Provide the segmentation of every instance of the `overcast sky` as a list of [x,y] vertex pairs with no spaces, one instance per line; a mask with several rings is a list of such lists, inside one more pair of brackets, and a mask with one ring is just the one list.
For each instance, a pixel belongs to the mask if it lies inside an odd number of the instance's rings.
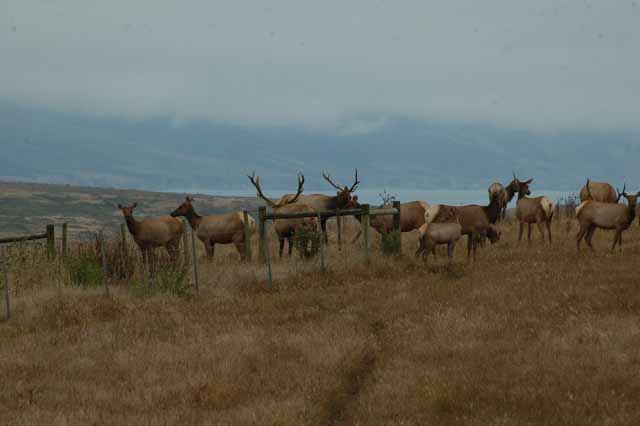
[[383,1],[172,1],[0,0],[0,99],[58,110],[134,118],[167,117],[178,122],[200,119],[231,122],[239,125],[300,126],[357,133],[371,132],[396,117],[452,122],[476,123],[541,130],[640,130],[640,0],[562,1],[537,0]]

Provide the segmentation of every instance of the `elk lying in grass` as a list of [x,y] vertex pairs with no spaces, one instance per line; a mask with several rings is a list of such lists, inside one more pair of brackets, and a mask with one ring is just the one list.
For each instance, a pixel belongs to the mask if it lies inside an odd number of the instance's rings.
[[576,215],[580,225],[580,229],[577,235],[577,248],[579,251],[582,238],[584,237],[589,247],[593,250],[591,241],[594,233],[597,228],[615,230],[615,235],[611,249],[612,253],[617,243],[621,249],[622,243],[622,232],[629,228],[635,218],[638,196],[640,196],[640,191],[634,195],[626,194],[626,185],[620,194],[627,199],[628,205],[601,202],[588,200],[581,203],[576,209]]
[[[429,206],[426,202],[420,201],[414,201],[400,204],[400,224],[401,232],[410,232],[419,229],[425,222],[425,213]],[[387,234],[393,231],[393,215],[383,215],[381,216],[373,216],[370,220],[370,226],[376,230],[379,234]],[[346,207],[349,208],[359,208],[362,206],[358,202],[357,196],[354,196],[352,200]],[[363,230],[359,230],[352,242],[356,242]],[[391,205],[382,205],[383,208],[390,207],[394,207]],[[361,217],[357,216],[356,219],[361,223]]]
[[444,223],[425,223],[419,227],[419,247],[415,253],[416,258],[421,255],[426,264],[429,252],[435,253],[435,247],[438,245],[447,244],[447,249],[448,261],[450,265],[453,258],[453,252],[457,243],[461,237],[462,226],[457,222],[448,222]]
[[[245,243],[251,244],[245,241],[244,224],[244,216],[242,212],[235,212],[219,215],[200,216],[196,213],[192,203],[194,199],[187,196],[182,204],[170,214],[173,217],[185,217],[198,238],[204,245],[208,257],[213,258],[216,244],[229,244],[233,243],[238,251],[242,260],[245,260]],[[252,234],[255,229],[255,220],[250,216],[248,216],[249,226]]]
[[[339,186],[332,181],[331,176],[324,173],[322,174],[324,179],[337,190],[336,196],[330,196],[322,194],[318,194],[302,195],[298,197],[296,203],[300,204],[304,204],[311,207],[314,211],[327,211],[339,209],[344,209],[352,199],[352,195],[360,183],[358,179],[358,172],[356,168],[354,183],[350,186]],[[322,217],[320,225],[326,242],[328,242],[328,237],[326,231],[326,223],[329,217]],[[287,194],[282,196],[278,203],[282,203],[294,197],[294,194]]]
[[133,217],[133,211],[137,207],[137,203],[128,206],[118,205],[124,216],[129,231],[143,254],[143,260],[146,262],[151,254],[151,250],[157,247],[164,247],[173,261],[177,258],[178,251],[181,237],[184,231],[184,227],[182,221],[170,216],[166,216],[155,218],[151,218],[138,221]]
[[518,199],[516,207],[516,217],[519,223],[518,243],[521,241],[524,229],[524,224],[528,224],[528,241],[531,241],[532,224],[536,223],[540,232],[543,241],[545,240],[543,223],[546,226],[549,242],[552,243],[551,224],[554,212],[555,204],[551,199],[543,196],[532,198],[526,197],[531,194],[529,186],[533,179],[525,181],[521,181],[514,175],[514,182],[518,192]]
[[[297,202],[303,191],[304,179],[304,175],[298,174],[298,190],[292,197],[286,196],[281,198],[278,202],[274,202],[263,194],[260,185],[260,178],[255,176],[255,171],[251,176],[247,176],[252,184],[253,184],[257,191],[257,196],[263,199],[267,205],[271,207],[274,213],[312,212],[316,210],[307,204]],[[288,240],[289,257],[292,253],[293,243],[294,236],[301,231],[313,231],[317,229],[318,223],[317,217],[307,218],[281,219],[274,220],[274,228],[279,240],[279,256],[282,257],[283,253],[285,240]]]
[[491,220],[495,220],[500,213],[500,202],[496,194],[491,200],[490,204],[486,206],[472,205],[461,206],[439,205],[433,205],[426,210],[425,217],[425,223],[435,223],[458,222],[461,227],[461,235],[467,235],[467,258],[469,259],[473,251],[473,259],[475,263],[477,247],[484,237],[489,237],[491,242],[494,243],[499,240],[499,234],[490,226]]
[[489,197],[490,202],[494,196],[498,197],[499,207],[500,213],[495,221],[491,222],[491,224],[495,224],[497,220],[504,220],[506,216],[506,213],[508,205],[511,201],[516,193],[517,192],[514,187],[513,182],[505,187],[501,184],[497,182],[493,182],[488,189]]
[[589,201],[594,201],[606,203],[618,203],[622,194],[617,193],[613,186],[607,183],[599,182],[592,182],[588,178],[586,184],[581,188],[580,195],[580,202]]

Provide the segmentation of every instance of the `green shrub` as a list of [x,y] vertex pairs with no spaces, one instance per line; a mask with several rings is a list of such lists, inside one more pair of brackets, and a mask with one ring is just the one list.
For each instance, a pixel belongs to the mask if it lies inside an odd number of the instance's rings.
[[93,252],[87,251],[80,251],[73,255],[68,257],[65,264],[68,272],[71,284],[75,286],[79,286],[84,288],[89,287],[96,287],[103,284],[105,277],[101,264],[98,260]]
[[401,233],[396,231],[397,232],[383,233],[381,243],[382,253],[386,255],[394,255],[400,253],[401,241]]

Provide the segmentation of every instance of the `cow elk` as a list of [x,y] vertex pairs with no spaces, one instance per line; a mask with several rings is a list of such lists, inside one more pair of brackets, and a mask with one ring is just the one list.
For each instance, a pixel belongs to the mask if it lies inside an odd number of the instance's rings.
[[[213,258],[216,244],[234,244],[239,253],[242,260],[245,260],[245,244],[250,244],[250,241],[245,241],[244,225],[244,216],[242,212],[235,212],[219,215],[200,216],[196,212],[193,206],[193,198],[187,196],[182,204],[170,214],[173,217],[185,217],[189,223],[191,228],[196,234],[198,238],[204,245],[208,257]],[[255,220],[250,216],[248,216],[249,228],[251,232],[255,231]]]
[[475,263],[476,257],[477,247],[484,238],[488,236],[492,243],[499,241],[499,234],[490,225],[491,221],[496,219],[500,212],[500,201],[497,195],[493,195],[490,204],[486,206],[472,205],[459,206],[441,205],[433,205],[426,210],[425,215],[425,223],[437,223],[456,222],[460,224],[461,228],[461,235],[467,235],[467,259],[471,257],[473,251],[473,260]]
[[518,242],[521,241],[524,229],[524,225],[528,224],[528,241],[531,241],[532,224],[536,223],[541,235],[543,241],[545,240],[544,227],[546,225],[549,241],[552,242],[551,223],[554,213],[555,203],[547,197],[543,196],[532,198],[527,197],[531,194],[529,186],[533,179],[525,181],[521,181],[514,175],[513,183],[518,192],[518,199],[516,207],[516,216],[519,226]]
[[622,248],[622,232],[629,228],[635,218],[638,196],[640,196],[640,192],[633,195],[626,194],[626,185],[620,195],[626,198],[628,205],[587,200],[582,202],[576,209],[576,214],[580,227],[577,237],[577,249],[580,249],[581,240],[585,238],[588,246],[593,250],[592,242],[591,241],[594,233],[597,228],[615,230],[615,234],[611,250],[613,252],[617,243]]
[[501,184],[497,182],[493,182],[488,189],[489,197],[490,202],[494,196],[498,197],[499,207],[500,214],[498,216],[495,221],[491,222],[491,224],[495,224],[497,220],[504,220],[506,217],[506,213],[508,205],[511,201],[517,192],[513,184],[513,182],[505,187]]
[[181,237],[184,231],[184,227],[182,221],[170,216],[137,220],[133,217],[133,212],[138,203],[134,203],[126,207],[118,203],[118,207],[123,213],[128,229],[142,253],[144,262],[147,262],[149,257],[152,253],[151,250],[158,247],[164,247],[173,261],[177,258],[178,251]]
[[[331,176],[325,173],[322,174],[323,178],[333,187],[337,190],[336,196],[330,196],[323,194],[300,195],[295,202],[298,204],[303,204],[311,207],[312,210],[319,211],[330,211],[338,209],[344,209],[352,199],[352,195],[360,183],[357,170],[356,168],[354,183],[350,186],[342,186],[338,185],[332,180]],[[326,231],[326,223],[329,218],[322,216],[320,225],[326,242],[328,242],[328,237]],[[295,194],[285,194],[277,203],[282,203],[293,198]]]
[[589,201],[594,201],[606,203],[618,203],[622,194],[617,193],[613,186],[607,183],[599,182],[594,182],[587,179],[586,184],[581,188],[580,195],[580,202]]
[[[308,205],[303,203],[299,203],[299,198],[303,191],[304,181],[304,175],[298,174],[298,189],[295,195],[282,197],[278,202],[274,202],[263,194],[260,184],[260,178],[255,176],[255,171],[251,176],[247,176],[252,184],[253,184],[257,191],[257,196],[265,201],[266,204],[271,207],[274,213],[312,212],[316,210]],[[280,219],[274,220],[274,228],[279,240],[279,256],[282,257],[284,248],[285,240],[288,240],[289,257],[292,254],[293,240],[296,234],[302,231],[313,231],[317,229],[318,221],[316,217],[304,218]]]
[[[426,202],[420,201],[414,201],[400,204],[400,224],[401,232],[410,232],[419,229],[425,222],[425,213],[429,206]],[[379,234],[388,234],[393,231],[393,215],[382,215],[370,217],[370,226],[376,230]],[[358,202],[357,196],[354,196],[352,200],[346,207],[349,208],[360,208],[361,206]],[[362,231],[360,230],[351,242],[355,242],[361,235]],[[383,205],[382,208],[391,208],[393,205]],[[361,222],[361,217],[356,215],[356,219]]]
[[446,244],[449,266],[453,258],[453,252],[457,243],[461,237],[462,226],[457,222],[446,222],[444,223],[426,223],[420,226],[419,231],[419,247],[415,253],[416,258],[421,255],[426,264],[429,252],[435,253],[436,246]]

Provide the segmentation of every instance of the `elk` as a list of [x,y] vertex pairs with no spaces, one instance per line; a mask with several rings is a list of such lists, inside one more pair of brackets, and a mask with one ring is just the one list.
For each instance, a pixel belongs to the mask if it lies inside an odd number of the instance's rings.
[[118,203],[118,207],[123,213],[128,229],[142,253],[145,263],[152,249],[159,247],[165,247],[171,259],[176,260],[181,237],[184,231],[183,223],[179,219],[169,216],[145,219],[139,221],[134,218],[133,213],[138,203],[134,203],[126,207]]
[[[356,168],[354,183],[350,186],[340,186],[333,182],[330,175],[322,173],[323,178],[333,187],[337,190],[336,196],[330,196],[322,194],[318,194],[302,195],[297,198],[297,203],[309,206],[316,211],[327,211],[345,208],[352,199],[352,195],[360,183],[357,170]],[[326,223],[329,218],[322,216],[320,225],[326,242],[328,242],[328,237],[326,231]],[[278,203],[282,203],[294,197],[294,194],[286,194],[279,199]]]
[[494,195],[491,200],[490,204],[486,206],[473,205],[457,206],[443,205],[437,204],[428,208],[425,213],[425,223],[437,223],[458,222],[461,227],[461,235],[467,235],[467,258],[469,259],[473,251],[473,260],[475,263],[477,247],[481,240],[487,235],[492,243],[498,242],[500,236],[490,225],[491,220],[495,220],[500,213],[500,201],[498,196]]
[[[204,245],[208,257],[213,258],[216,244],[229,244],[233,243],[240,254],[241,260],[245,260],[245,244],[250,244],[250,241],[245,241],[244,225],[244,216],[242,212],[235,212],[219,215],[199,216],[195,211],[193,204],[193,198],[187,196],[182,204],[171,213],[171,217],[185,217],[189,223],[190,227],[196,234],[198,238]],[[248,216],[249,227],[252,233],[255,231],[255,220],[250,216]]]
[[524,223],[528,224],[528,241],[531,241],[532,224],[536,223],[540,232],[543,242],[545,239],[543,224],[546,225],[549,241],[552,242],[551,227],[551,222],[553,217],[555,204],[552,200],[547,197],[543,196],[532,198],[526,197],[531,194],[529,186],[533,179],[525,181],[520,181],[514,173],[514,179],[512,182],[517,189],[518,195],[518,199],[516,207],[516,217],[519,223],[519,228],[518,243],[521,241],[524,229]]
[[416,258],[421,255],[426,264],[429,252],[435,253],[435,248],[437,245],[446,244],[447,248],[448,261],[450,265],[453,257],[453,252],[457,243],[461,237],[461,225],[457,222],[447,222],[443,223],[425,223],[419,227],[419,247],[415,253]]
[[[273,212],[278,213],[311,212],[316,210],[309,205],[302,203],[298,203],[299,198],[303,190],[305,178],[301,173],[298,176],[298,188],[296,194],[290,197],[286,196],[282,197],[278,202],[274,202],[263,194],[260,184],[260,178],[255,176],[255,171],[251,176],[247,176],[257,191],[257,196],[265,201],[266,204],[272,208]],[[318,222],[317,217],[307,218],[279,219],[274,220],[274,227],[279,239],[279,256],[282,257],[284,248],[285,240],[288,240],[289,257],[292,253],[293,243],[293,238],[298,231],[305,230],[313,230],[317,229]]]
[[513,182],[505,187],[501,184],[497,182],[493,182],[488,189],[489,197],[490,202],[494,196],[497,196],[499,201],[500,213],[498,217],[490,224],[494,224],[498,220],[504,220],[506,216],[507,207],[509,203],[517,192],[514,187]]
[[[413,202],[401,203],[400,208],[400,222],[401,232],[410,232],[420,228],[425,222],[425,213],[429,206],[426,202],[420,201],[411,201]],[[370,226],[381,234],[387,234],[393,231],[393,215],[386,215],[382,216],[373,216],[370,220]],[[358,197],[355,195],[346,207],[349,208],[358,208],[362,206],[358,202]],[[356,241],[360,236],[363,230],[360,230],[353,239],[352,243]],[[356,215],[356,219],[361,223],[361,217]],[[392,205],[384,205],[380,207],[392,207]]]
[[635,218],[638,196],[640,196],[640,191],[634,195],[626,194],[626,184],[620,194],[627,199],[628,205],[601,202],[588,200],[581,203],[576,209],[576,215],[580,225],[580,229],[577,235],[577,249],[579,252],[581,241],[584,237],[590,249],[594,250],[591,241],[596,228],[615,230],[615,234],[611,250],[613,252],[617,243],[622,248],[622,232],[629,228]]
[[588,178],[586,184],[581,188],[580,195],[580,201],[582,202],[591,200],[592,201],[607,203],[618,203],[621,197],[621,194],[616,192],[613,186],[607,183],[599,182],[592,182]]

